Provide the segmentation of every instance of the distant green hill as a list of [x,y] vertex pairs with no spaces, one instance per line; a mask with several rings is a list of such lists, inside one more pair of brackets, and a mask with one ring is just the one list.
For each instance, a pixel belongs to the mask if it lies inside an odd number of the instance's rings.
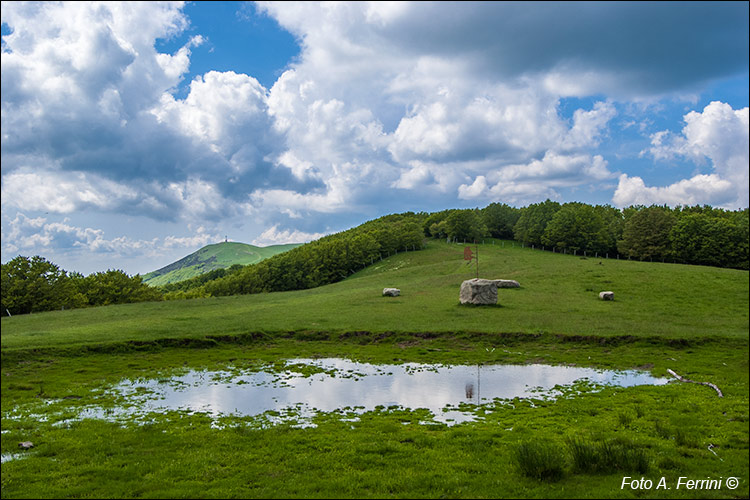
[[247,244],[235,242],[224,242],[208,245],[189,255],[175,262],[155,271],[143,275],[143,282],[153,286],[158,286],[182,281],[217,269],[228,268],[235,264],[244,265],[253,264],[277,254],[285,252],[302,244],[296,244],[274,245],[266,247],[259,247]]

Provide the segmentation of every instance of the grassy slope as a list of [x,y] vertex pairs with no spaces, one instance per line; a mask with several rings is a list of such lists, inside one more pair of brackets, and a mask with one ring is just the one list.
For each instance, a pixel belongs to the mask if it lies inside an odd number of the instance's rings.
[[191,254],[159,270],[148,273],[143,276],[143,281],[151,285],[155,286],[182,281],[219,268],[227,268],[235,264],[245,265],[254,264],[272,256],[289,250],[300,245],[298,244],[274,245],[266,247],[261,247],[235,242],[225,242],[206,246]]
[[[427,250],[396,255],[337,284],[306,291],[164,303],[138,304],[20,316],[2,319],[2,454],[18,453],[18,441],[34,441],[29,457],[3,463],[2,498],[138,497],[183,498],[317,497],[334,498],[748,498],[748,273],[701,267],[578,258],[497,245],[480,247],[481,276],[517,279],[524,288],[500,290],[500,307],[471,307],[458,305],[458,285],[474,273],[462,260],[462,246],[431,242]],[[451,428],[419,424],[424,413],[385,409],[367,414],[355,422],[321,416],[317,428],[258,427],[239,417],[215,426],[202,414],[162,414],[146,424],[64,420],[89,405],[116,404],[103,390],[123,378],[165,376],[185,366],[217,369],[250,367],[295,357],[338,356],[374,362],[543,363],[646,369],[665,377],[667,367],[697,381],[709,380],[723,388],[724,399],[703,385],[678,383],[602,391],[552,403],[518,401],[489,407],[483,421]],[[577,470],[569,454],[555,461],[565,470],[559,482],[524,477],[513,454],[521,443],[535,443],[566,452],[570,437],[594,443],[620,443],[646,454],[650,469],[645,473],[624,464],[601,474]],[[73,357],[53,348],[81,345],[112,346],[119,341],[187,338],[271,331],[256,341],[220,343],[211,349],[181,348],[88,352],[73,348]],[[739,477],[740,488],[712,490],[621,490],[623,476],[657,481],[664,476],[672,489],[680,476],[692,479]],[[630,342],[567,341],[581,335],[628,335],[642,340]],[[563,335],[500,337],[490,333],[543,332]],[[385,286],[401,287],[400,298],[381,297]],[[615,302],[598,301],[599,290],[614,290]],[[37,416],[10,418],[19,407]],[[350,333],[367,329],[374,334]]]
[[[574,336],[628,336],[682,339],[721,337],[747,340],[748,334],[748,272],[697,266],[582,258],[508,246],[511,243],[480,246],[480,273],[481,277],[516,279],[523,288],[499,290],[499,307],[462,307],[458,302],[459,283],[474,276],[474,269],[462,261],[462,246],[430,241],[427,250],[398,254],[333,285],[305,291],[114,306],[2,318],[2,351],[138,340],[143,341],[167,338],[199,338],[208,335],[227,335],[260,332],[316,331],[431,332],[553,333]],[[383,287],[400,287],[402,296],[394,298],[380,296]],[[598,291],[614,290],[615,302],[598,301]]]

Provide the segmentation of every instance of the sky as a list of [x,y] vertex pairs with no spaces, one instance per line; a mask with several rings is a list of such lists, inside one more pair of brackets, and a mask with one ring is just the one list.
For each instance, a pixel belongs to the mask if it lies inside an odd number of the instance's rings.
[[495,202],[521,207],[547,200],[613,205],[710,205],[734,210],[748,207],[748,63],[749,57],[748,2],[434,2],[2,2],[1,245],[3,263],[19,255],[40,255],[64,269],[88,274],[113,268],[140,275],[162,267],[206,245],[227,239],[261,246],[309,241],[390,213],[483,207]]

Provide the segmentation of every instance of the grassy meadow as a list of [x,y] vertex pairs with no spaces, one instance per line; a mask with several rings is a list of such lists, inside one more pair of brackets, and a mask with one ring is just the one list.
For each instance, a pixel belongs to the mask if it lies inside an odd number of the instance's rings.
[[[399,253],[332,285],[304,291],[113,306],[2,318],[2,498],[186,498],[274,497],[521,498],[748,498],[748,272],[726,269],[564,255],[522,248],[501,240],[479,246],[479,276],[519,280],[520,289],[500,289],[497,307],[460,306],[458,298],[460,283],[475,276],[475,266],[463,261],[463,246],[431,241],[423,251]],[[215,421],[201,413],[169,412],[156,415],[147,423],[71,419],[80,409],[93,404],[115,407],[117,403],[104,389],[125,378],[162,377],[190,368],[257,367],[295,357],[344,357],[374,363],[414,362],[459,364],[536,363],[644,370],[665,378],[669,368],[692,380],[714,382],[724,393],[723,399],[705,385],[675,382],[667,385],[612,388],[553,401],[525,400],[489,403],[477,409],[482,419],[453,426],[419,423],[428,418],[421,409],[381,408],[350,422],[345,411],[317,415],[315,428],[267,424],[261,419],[231,416]],[[632,489],[624,478],[652,480],[652,488]],[[679,478],[716,481],[708,486],[688,488]],[[383,287],[401,288],[400,297],[381,297]],[[599,301],[599,291],[614,290],[614,302]],[[19,450],[20,441],[33,441],[32,450]],[[728,478],[738,478],[736,487],[727,486]]]

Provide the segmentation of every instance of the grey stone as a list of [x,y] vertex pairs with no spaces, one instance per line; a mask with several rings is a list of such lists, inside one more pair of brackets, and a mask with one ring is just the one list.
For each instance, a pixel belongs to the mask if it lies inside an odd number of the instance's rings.
[[498,288],[519,288],[520,286],[519,282],[512,280],[497,279],[495,280],[494,280]]
[[23,442],[19,442],[19,447],[23,449],[29,449],[34,447],[33,443],[29,441],[25,441]]
[[383,296],[390,296],[395,297],[400,295],[400,289],[394,288],[384,288],[383,291]]
[[599,298],[602,300],[609,301],[613,301],[614,299],[614,292],[610,291],[603,291],[599,293]]
[[497,290],[498,286],[495,280],[480,279],[476,278],[475,279],[467,280],[462,283],[460,290],[460,301],[462,305],[467,303],[480,305],[497,304]]

